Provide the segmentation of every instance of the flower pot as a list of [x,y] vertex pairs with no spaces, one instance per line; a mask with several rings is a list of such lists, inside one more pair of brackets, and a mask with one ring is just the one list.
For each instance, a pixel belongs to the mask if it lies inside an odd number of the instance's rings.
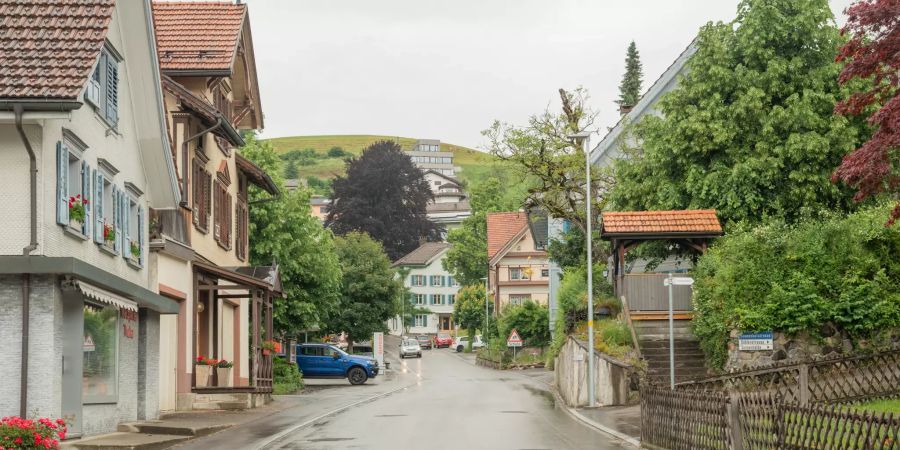
[[271,351],[268,349],[264,349],[263,348],[262,353],[264,356],[269,356]]
[[211,367],[207,365],[196,365],[195,368],[196,383],[195,384],[196,387],[207,387],[209,383],[209,380],[211,372]]
[[231,374],[232,368],[220,368],[215,369],[217,370],[217,375],[218,381],[217,385],[221,387],[232,387],[232,379]]

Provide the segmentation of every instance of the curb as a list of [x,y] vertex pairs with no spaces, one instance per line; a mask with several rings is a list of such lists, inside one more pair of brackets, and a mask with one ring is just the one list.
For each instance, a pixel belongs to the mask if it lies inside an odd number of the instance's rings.
[[553,391],[557,401],[562,407],[562,409],[574,419],[589,427],[610,435],[636,448],[640,448],[641,446],[640,440],[629,435],[625,434],[594,421],[581,414],[574,408],[566,406],[563,400],[555,389]]

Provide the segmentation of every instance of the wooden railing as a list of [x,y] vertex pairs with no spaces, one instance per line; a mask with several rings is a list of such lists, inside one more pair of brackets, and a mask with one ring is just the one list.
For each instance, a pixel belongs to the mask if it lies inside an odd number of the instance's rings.
[[256,391],[265,393],[272,392],[273,388],[273,357],[271,354],[267,355],[263,354],[263,349],[256,349],[256,359],[257,363],[256,367],[256,371],[254,379],[254,384]]
[[183,208],[176,208],[174,209],[150,209],[150,229],[149,231],[151,240],[156,239],[161,239],[163,235],[186,245],[191,245],[190,237],[191,211]]

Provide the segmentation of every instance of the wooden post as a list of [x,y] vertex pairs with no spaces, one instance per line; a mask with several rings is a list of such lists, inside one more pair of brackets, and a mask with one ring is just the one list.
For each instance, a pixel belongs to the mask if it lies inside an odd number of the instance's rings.
[[731,439],[730,450],[744,450],[743,439],[740,416],[740,408],[739,395],[735,392],[731,392],[729,398],[727,405],[727,421]]
[[251,303],[252,343],[251,366],[251,382],[253,386],[258,386],[258,376],[260,347],[261,341],[260,343],[259,315],[260,311],[259,304],[259,294],[257,290],[253,290],[251,296]]
[[809,385],[809,366],[806,364],[801,364],[799,367],[799,398],[800,406],[808,406],[810,394]]

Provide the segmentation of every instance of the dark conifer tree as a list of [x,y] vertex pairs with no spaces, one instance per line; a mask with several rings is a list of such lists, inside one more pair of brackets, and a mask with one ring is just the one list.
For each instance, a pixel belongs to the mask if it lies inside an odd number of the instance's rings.
[[632,41],[627,48],[626,61],[626,70],[621,83],[619,87],[620,91],[619,98],[617,102],[622,108],[630,108],[636,105],[641,96],[642,82],[642,65],[640,61],[640,57],[634,41]]

